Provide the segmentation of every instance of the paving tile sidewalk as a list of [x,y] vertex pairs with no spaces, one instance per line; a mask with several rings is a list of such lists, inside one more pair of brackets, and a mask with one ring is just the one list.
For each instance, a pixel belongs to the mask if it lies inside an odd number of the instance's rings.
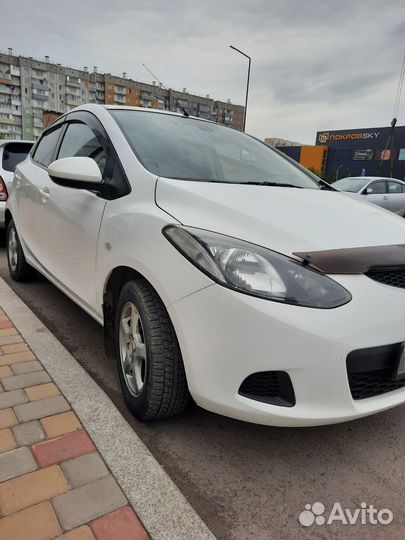
[[113,476],[107,467],[93,442],[58,387],[27,345],[12,322],[0,307],[0,540],[35,539],[39,540],[56,538],[75,540],[103,539],[108,540],[141,540],[149,538],[148,534]]

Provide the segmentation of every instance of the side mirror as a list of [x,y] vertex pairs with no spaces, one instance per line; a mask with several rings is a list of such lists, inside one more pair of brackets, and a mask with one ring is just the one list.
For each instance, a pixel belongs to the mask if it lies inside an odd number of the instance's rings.
[[59,159],[51,163],[48,167],[48,173],[50,177],[56,184],[67,187],[100,191],[103,185],[102,174],[96,162],[92,158],[86,157],[68,157]]
[[362,193],[366,195],[368,194],[372,194],[373,192],[373,188],[369,187]]

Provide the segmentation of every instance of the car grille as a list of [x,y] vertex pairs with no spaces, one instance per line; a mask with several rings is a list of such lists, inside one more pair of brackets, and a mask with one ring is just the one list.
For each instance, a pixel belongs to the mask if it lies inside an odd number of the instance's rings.
[[267,371],[265,372],[259,372],[249,375],[242,383],[239,389],[239,394],[245,397],[258,401],[281,406],[291,407],[295,405],[295,396],[290,377],[285,371]]
[[405,288],[405,267],[400,268],[386,269],[376,269],[368,271],[366,274],[368,277],[378,282],[395,287],[401,288]]
[[348,377],[350,389],[353,399],[359,400],[373,397],[405,387],[405,379],[396,379],[396,374],[401,343],[391,345],[366,349],[357,350],[349,354],[347,358],[347,365]]
[[401,388],[405,386],[405,380],[395,380],[393,376],[393,369],[384,369],[382,370],[365,372],[360,374],[349,374],[349,383],[353,399],[358,400],[377,396]]

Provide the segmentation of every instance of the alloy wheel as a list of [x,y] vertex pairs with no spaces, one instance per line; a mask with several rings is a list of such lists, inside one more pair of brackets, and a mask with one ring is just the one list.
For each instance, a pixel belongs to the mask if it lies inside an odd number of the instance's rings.
[[138,397],[142,392],[145,384],[147,371],[147,354],[143,327],[141,317],[135,305],[131,302],[127,302],[124,306],[121,313],[119,332],[119,340],[121,365],[127,387],[130,392],[134,397]]
[[15,271],[17,267],[18,261],[18,248],[16,231],[14,227],[15,226],[12,226],[9,232],[8,241],[8,254],[10,266],[13,271]]

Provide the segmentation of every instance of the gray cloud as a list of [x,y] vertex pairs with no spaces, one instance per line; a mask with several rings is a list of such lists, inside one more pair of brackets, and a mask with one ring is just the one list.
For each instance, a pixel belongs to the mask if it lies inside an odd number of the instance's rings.
[[[76,67],[97,65],[101,70],[117,74],[126,71],[130,77],[150,82],[151,78],[141,65],[146,63],[166,85],[222,99],[231,98],[233,102],[243,103],[247,63],[245,59],[229,49],[230,42],[252,55],[253,62],[247,130],[260,137],[279,136],[312,143],[317,129],[334,129],[388,124],[391,118],[393,103],[405,39],[405,6],[402,0],[393,0],[383,3],[379,0],[239,0],[213,1],[165,0],[73,0],[63,4],[49,0],[16,0],[6,4],[11,19],[19,24],[3,25],[0,43],[1,50],[11,46],[17,54],[39,57],[50,54],[51,60]],[[401,110],[400,123],[404,121],[404,105]]]

